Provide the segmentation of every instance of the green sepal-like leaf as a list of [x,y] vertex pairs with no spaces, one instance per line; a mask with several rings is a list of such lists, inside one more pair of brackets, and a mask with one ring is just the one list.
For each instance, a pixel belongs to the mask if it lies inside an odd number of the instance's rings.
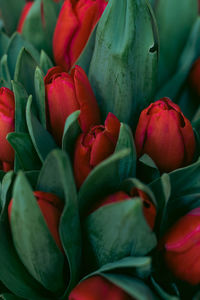
[[109,274],[102,273],[101,275],[114,284],[118,286],[126,292],[135,299],[142,300],[157,300],[159,299],[146,284],[142,281],[138,279],[127,275],[117,274],[107,273]]
[[123,123],[121,123],[119,135],[117,143],[115,150],[115,152],[117,152],[123,149],[130,149],[130,153],[127,157],[122,160],[121,161],[121,166],[120,164],[119,169],[120,173],[122,170],[122,177],[124,180],[125,173],[127,177],[134,177],[136,174],[136,167],[137,155],[135,146],[133,138],[133,135],[129,126]]
[[1,16],[3,20],[5,29],[9,36],[10,35],[16,30],[23,7],[25,4],[25,0],[17,0],[19,1],[11,0],[0,0],[0,4]]
[[18,171],[18,169],[21,169],[25,171],[32,170],[36,170],[41,168],[41,162],[36,152],[30,137],[29,134],[25,133],[20,133],[14,132],[8,134],[7,139],[14,149],[18,159],[19,167],[15,168],[15,171]]
[[45,100],[45,90],[44,77],[43,73],[39,67],[36,67],[34,80],[36,97],[36,101],[38,116],[41,123],[44,128],[46,128],[46,119]]
[[77,283],[79,278],[81,262],[81,233],[76,189],[71,168],[70,161],[68,157],[65,153],[60,150],[55,150],[50,153],[45,162],[41,171],[38,181],[37,185],[37,189],[42,190],[46,192],[54,193],[65,200],[65,205],[63,213],[61,217],[59,230],[62,243],[68,260],[69,268],[69,282],[66,281],[67,290],[62,298],[65,300],[70,291]]
[[21,260],[26,267],[30,274],[48,290],[55,293],[60,292],[63,290],[65,283],[65,279],[63,275],[64,265],[64,256],[63,254],[56,244],[54,239],[49,230],[48,227],[31,188],[22,172],[20,172],[16,179],[13,192],[13,201],[11,215],[11,230],[14,244],[17,252]]
[[24,23],[23,28],[22,35],[33,45],[39,50],[43,49],[52,58],[52,45],[53,35],[58,16],[60,8],[58,4],[53,1],[49,0],[38,0],[34,2],[34,3],[29,12]]
[[150,275],[151,271],[151,262],[152,264],[151,257],[144,256],[146,257],[133,257],[129,256],[117,261],[103,265],[102,267],[90,274],[85,276],[82,280],[84,280],[92,276],[94,276],[100,274],[109,272],[109,273],[117,271],[118,272],[120,271],[124,273],[127,271],[133,275],[142,278],[146,278]]
[[[166,96],[171,98],[172,100],[176,100],[177,97],[187,77],[193,63],[197,58],[200,54],[200,17],[198,17],[192,26],[190,34],[188,38],[187,43],[184,43],[184,48],[182,53],[176,58],[178,61],[177,69],[174,75],[170,77],[168,81],[161,88],[158,92],[155,99],[159,99]],[[186,3],[188,1],[184,1],[185,3],[184,5],[191,5],[191,3]],[[174,1],[173,0],[173,5],[176,5]],[[175,57],[173,51],[173,57]],[[174,24],[172,24],[173,26],[174,28]],[[184,111],[187,112],[187,110]],[[172,2],[171,0],[169,1]],[[179,7],[180,9],[180,4]],[[184,22],[185,24],[185,19]]]
[[141,110],[150,103],[154,94],[157,74],[157,61],[158,55],[157,38],[157,34],[155,22],[150,5],[146,0],[109,0],[108,4],[98,24],[96,34],[95,46],[88,73],[89,79],[94,91],[104,119],[110,111],[120,119],[119,120],[135,127],[137,123]]
[[80,133],[82,132],[78,121],[78,118],[80,114],[80,111],[76,111],[71,114],[70,114],[66,120],[64,130],[62,141],[62,149],[65,151],[72,157],[74,152],[74,146],[77,139]]
[[[22,36],[17,33],[14,33],[11,38],[8,45],[7,56],[8,54],[8,65],[12,80],[14,78],[15,70],[18,57],[20,52],[23,47],[27,49],[27,50],[35,60],[35,61],[39,63],[39,55],[38,51],[34,48],[32,44],[31,44],[26,40],[22,38]],[[25,69],[25,74],[27,75],[26,71]]]
[[119,166],[121,166],[121,160],[127,157],[130,153],[130,149],[125,149],[115,153],[95,167],[90,173],[82,185],[80,189],[78,197],[79,197],[79,204],[81,213],[85,213],[90,208],[92,204],[95,200],[95,196],[102,197],[110,193],[118,188],[122,180],[126,179],[126,173],[123,179],[122,174],[119,169]]
[[87,265],[92,265],[93,268],[97,268],[107,263],[115,261],[127,256],[143,256],[150,252],[156,245],[156,239],[155,235],[147,224],[144,218],[142,202],[140,198],[135,198],[130,200],[126,200],[112,204],[106,205],[99,208],[88,216],[84,222],[86,263],[88,258],[89,260]]
[[5,53],[1,59],[0,64],[0,76],[3,80],[4,82],[4,86],[10,89],[11,89],[11,78],[10,73],[8,67],[7,59],[7,55]]
[[28,128],[33,144],[38,155],[42,163],[44,161],[46,157],[53,149],[57,148],[57,146],[54,141],[51,135],[45,129],[40,123],[36,117],[33,112],[32,105],[32,96],[30,96],[27,103],[26,116]]
[[[187,41],[192,26],[196,19],[198,15],[198,4],[196,0],[192,0],[188,2],[188,0],[184,0],[180,2],[172,0],[158,0],[155,6],[155,13],[159,31],[160,45],[159,72],[159,85],[162,86],[165,81],[169,80],[172,75],[176,69],[181,53]],[[176,85],[171,88],[176,89]],[[163,96],[171,96],[166,94]]]
[[149,183],[155,180],[160,177],[160,172],[159,170],[152,159],[146,154],[145,154],[141,156],[138,161],[137,174],[138,178],[144,182],[147,183]]
[[25,88],[28,94],[33,96],[33,99],[36,99],[36,94],[34,86],[34,82],[35,70],[37,66],[37,63],[30,54],[25,48],[22,48],[17,59],[16,67],[14,77],[15,81],[17,81],[21,83]]
[[5,54],[6,54],[9,42],[9,38],[6,34],[1,31],[0,32],[0,58]]
[[40,61],[40,66],[44,73],[45,75],[49,69],[53,67],[53,64],[51,60],[47,54],[46,54],[44,50],[41,50]]
[[1,213],[0,220],[0,268],[1,270],[0,275],[0,279],[8,289],[18,296],[27,299],[33,300],[37,299],[40,300],[50,299],[50,296],[44,289],[30,274],[24,266],[18,256],[14,247],[10,230],[10,225],[8,221],[8,212],[7,214],[8,205],[11,199],[11,190],[13,178],[13,172],[8,172],[4,177],[2,184],[2,188],[1,197],[3,204],[3,209]]

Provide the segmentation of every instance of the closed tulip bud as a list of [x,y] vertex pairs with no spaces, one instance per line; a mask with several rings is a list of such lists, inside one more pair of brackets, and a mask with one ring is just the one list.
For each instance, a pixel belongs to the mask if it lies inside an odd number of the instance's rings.
[[124,291],[119,287],[115,285],[106,279],[100,276],[93,276],[83,281],[76,286],[72,291],[69,296],[69,300],[98,300],[102,299],[107,300],[129,300],[134,299],[130,296]]
[[15,127],[15,104],[14,95],[12,91],[7,88],[3,87],[1,88],[0,89],[0,158],[1,166],[4,171],[8,171],[13,168],[14,158],[14,151],[10,144],[9,143],[6,138],[7,134],[14,131]]
[[181,167],[183,167],[191,163],[193,159],[195,148],[195,139],[193,130],[190,122],[182,113],[178,105],[174,104],[169,98],[163,98],[153,103],[141,113],[135,135],[135,141],[138,157],[142,156],[145,153],[151,157],[161,172],[169,172]]
[[46,95],[46,108],[48,124],[48,128],[54,137],[59,146],[61,145],[65,122],[67,117],[73,112],[80,109],[79,123],[81,128],[83,132],[86,132],[93,126],[100,123],[100,114],[98,106],[93,92],[87,77],[83,69],[76,65],[70,74],[63,72],[60,67],[54,67],[50,69],[44,79],[45,83]]
[[22,33],[24,23],[29,12],[34,2],[35,1],[27,1],[25,4],[20,17],[18,25],[17,30],[19,33]]
[[120,127],[120,123],[118,119],[111,113],[109,113],[105,121],[105,125],[100,125],[92,127],[88,133],[82,133],[78,138],[76,142],[75,148],[74,161],[74,171],[76,183],[79,188],[92,169],[114,152],[117,143]]
[[[60,219],[63,209],[64,205],[62,201],[55,195],[51,193],[48,193],[40,191],[35,191],[34,194],[37,200],[37,202],[43,215],[47,225],[57,245],[60,249],[63,253],[64,252],[61,241],[59,235],[59,223]],[[11,219],[12,204],[13,200],[11,200],[8,207],[8,211],[9,219]]]
[[59,15],[54,33],[53,42],[53,49],[54,57],[56,64],[63,67],[67,72],[73,67],[84,48],[94,28],[101,16],[107,4],[106,0],[81,0],[77,1],[69,0],[65,0]]
[[198,58],[193,65],[190,71],[189,76],[189,85],[192,91],[195,95],[195,96],[200,97],[200,58]]
[[192,285],[196,285],[200,283],[200,208],[196,208],[191,211],[186,215],[180,218],[164,237],[162,241],[162,244],[164,248],[164,258],[167,266],[175,276],[179,279],[187,282]]
[[130,193],[131,194],[128,194],[123,191],[119,191],[115,193],[105,197],[96,203],[95,204],[90,212],[91,213],[98,209],[99,208],[105,205],[119,202],[125,200],[130,199],[134,197],[139,197],[142,199],[143,203],[143,213],[148,224],[151,228],[152,230],[153,228],[155,223],[156,211],[155,205],[153,204],[146,193],[141,190],[137,188],[133,188]]

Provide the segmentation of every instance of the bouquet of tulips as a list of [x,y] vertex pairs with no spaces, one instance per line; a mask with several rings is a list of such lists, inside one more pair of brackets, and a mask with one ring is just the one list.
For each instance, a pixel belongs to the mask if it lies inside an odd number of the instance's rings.
[[14,0],[0,0],[0,300],[129,300],[133,299],[140,300],[200,300],[200,20],[199,0]]

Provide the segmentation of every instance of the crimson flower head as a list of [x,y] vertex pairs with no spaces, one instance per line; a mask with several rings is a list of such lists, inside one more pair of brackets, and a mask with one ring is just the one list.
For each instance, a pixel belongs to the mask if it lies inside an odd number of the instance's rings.
[[[59,224],[64,205],[62,201],[55,195],[54,194],[41,191],[34,191],[34,195],[36,199],[48,227],[57,245],[60,249],[63,253],[64,252],[60,238],[59,233]],[[11,200],[8,207],[8,211],[9,219],[11,219],[12,206],[13,200]]]
[[58,145],[61,145],[65,122],[67,117],[73,112],[80,109],[80,113],[79,120],[80,126],[83,132],[87,132],[91,127],[100,123],[100,114],[98,106],[93,92],[88,79],[83,69],[79,66],[75,66],[75,68],[71,72],[71,74],[66,73],[59,67],[54,67],[50,69],[44,79],[45,83],[46,95],[46,108],[48,127],[49,131],[51,132]]
[[200,283],[200,207],[194,209],[184,216],[180,218],[170,230],[166,234],[163,239],[162,244],[164,248],[164,258],[166,265],[173,274],[179,279],[189,283],[192,285],[196,285]]
[[122,300],[133,300],[133,298],[127,294],[127,293],[117,286],[110,282],[106,279],[100,276],[93,276],[79,283],[72,291],[69,296],[69,300]]
[[94,28],[101,16],[107,4],[106,0],[65,0],[59,15],[54,33],[53,42],[53,49],[54,57],[56,64],[63,67],[67,72],[73,67],[85,46]]
[[1,88],[0,89],[0,157],[1,167],[4,171],[8,171],[13,168],[14,160],[14,151],[10,144],[7,140],[6,138],[7,134],[14,131],[15,129],[15,103],[14,94],[10,89],[3,87]]
[[75,148],[74,159],[74,171],[76,183],[79,188],[92,169],[109,156],[114,152],[117,142],[119,134],[120,128],[120,121],[111,113],[109,113],[105,121],[105,125],[99,125],[92,127],[88,133],[81,133],[76,142]]
[[161,172],[169,172],[181,167],[183,167],[191,163],[193,159],[195,148],[195,139],[193,130],[190,122],[182,113],[179,106],[174,103],[168,98],[162,98],[143,110],[140,116],[135,135],[135,141],[138,157],[142,156],[145,153],[151,157]]

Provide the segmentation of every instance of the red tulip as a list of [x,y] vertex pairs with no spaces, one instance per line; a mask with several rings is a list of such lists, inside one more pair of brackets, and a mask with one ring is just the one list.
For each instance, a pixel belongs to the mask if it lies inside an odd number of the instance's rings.
[[130,199],[134,197],[140,197],[143,201],[143,213],[148,224],[151,228],[152,230],[153,228],[155,223],[156,211],[155,205],[153,204],[149,198],[146,193],[141,190],[137,188],[133,188],[129,195],[123,191],[119,191],[113,194],[107,196],[102,199],[96,203],[95,204],[92,208],[90,212],[91,213],[93,212],[99,208],[105,205],[113,203],[120,202],[124,200]]
[[100,276],[93,276],[79,283],[72,291],[69,296],[69,300],[129,300],[134,299],[130,296],[124,291],[119,287],[115,285],[106,279]]
[[67,117],[73,112],[80,109],[80,113],[79,120],[80,126],[83,132],[87,131],[93,126],[100,123],[100,114],[98,106],[93,92],[87,77],[83,69],[76,65],[70,74],[63,72],[60,67],[54,67],[50,69],[45,77],[46,98],[47,116],[49,130],[52,134],[59,145],[61,145],[62,137],[64,129],[65,122]]
[[193,130],[190,122],[182,113],[178,105],[174,104],[169,98],[163,98],[153,103],[141,113],[135,135],[135,140],[138,157],[142,156],[145,153],[151,157],[161,172],[169,172],[178,168],[183,167],[191,163],[193,159],[195,148],[195,139]]
[[34,3],[34,1],[28,1],[24,6],[23,10],[22,11],[18,25],[17,30],[20,33],[22,33],[24,23],[29,12],[31,8]]
[[77,1],[71,0],[65,0],[60,12],[54,33],[53,42],[53,49],[54,57],[56,64],[62,66],[67,72],[73,67],[81,53],[87,42],[94,28],[101,16],[107,4],[106,0],[81,0]]
[[164,258],[167,266],[176,277],[193,285],[196,285],[200,283],[200,208],[196,208],[191,211],[186,215],[179,219],[175,224],[164,237],[162,243],[165,249],[164,252]]
[[14,95],[12,91],[7,88],[3,87],[1,88],[0,89],[0,156],[1,166],[4,171],[8,171],[13,168],[14,158],[14,151],[10,144],[7,140],[6,138],[7,134],[14,131],[15,127],[15,104]]
[[78,138],[76,142],[75,148],[74,161],[74,169],[75,179],[78,187],[82,186],[81,185],[92,169],[114,152],[115,148],[118,138],[120,127],[120,123],[118,119],[110,112],[107,117],[105,122],[105,126],[101,125],[91,128],[88,133],[82,133]]
[[190,71],[189,76],[189,85],[193,93],[198,97],[200,97],[200,58],[198,58],[193,65]]
[[[64,251],[62,245],[59,235],[59,223],[60,219],[63,209],[64,204],[63,203],[57,196],[51,193],[48,193],[40,191],[36,191],[35,190],[34,195],[36,197],[37,201],[45,220],[48,227],[57,245],[60,249],[62,251]],[[11,213],[13,200],[11,200],[8,207],[8,211],[9,219],[11,219]]]

